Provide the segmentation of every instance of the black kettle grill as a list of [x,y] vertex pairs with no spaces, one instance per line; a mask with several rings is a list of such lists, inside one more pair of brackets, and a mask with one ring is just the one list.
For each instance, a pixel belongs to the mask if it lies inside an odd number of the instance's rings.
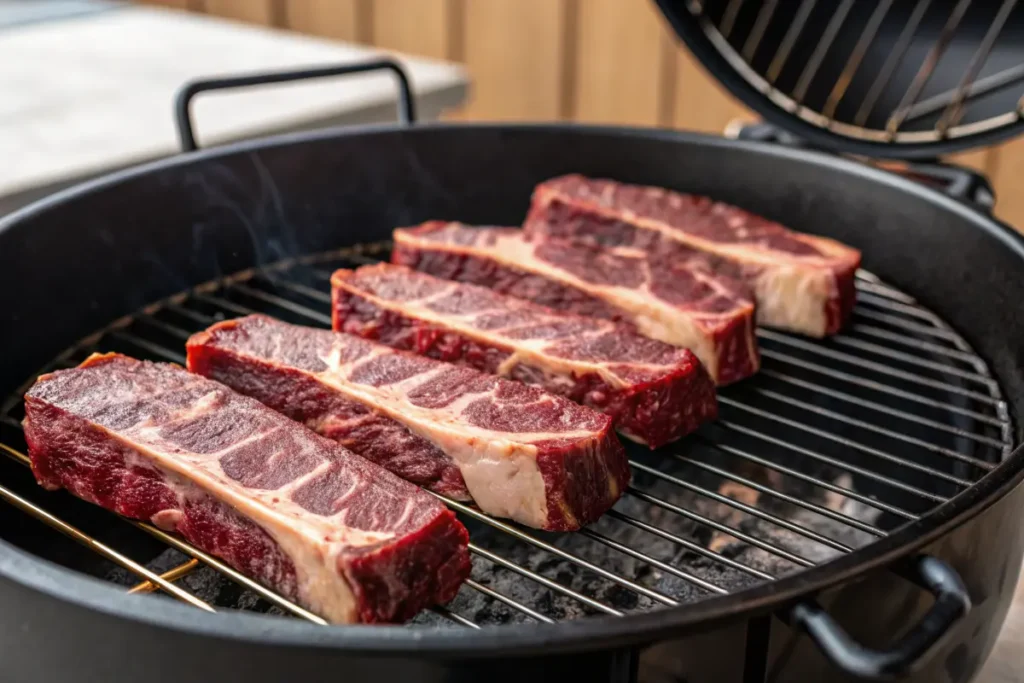
[[[1024,552],[1021,429],[1024,412],[1024,315],[1024,239],[990,216],[991,190],[982,177],[934,161],[940,156],[1019,133],[1024,15],[1012,2],[760,2],[658,1],[672,26],[719,81],[766,119],[732,140],[672,131],[570,125],[416,125],[408,81],[394,61],[197,82],[183,89],[176,112],[185,153],[66,190],[0,220],[0,453],[0,628],[0,669],[4,681],[422,680],[765,681],[861,680],[968,681],[984,662],[1006,613]],[[440,217],[490,224],[518,224],[535,183],[568,171],[668,187],[726,200],[802,231],[829,235],[864,251],[851,327],[826,342],[760,329],[763,372],[720,393],[721,419],[692,437],[654,452],[630,448],[635,483],[612,512],[579,534],[545,534],[490,517],[467,505],[450,502],[472,533],[473,576],[451,604],[423,613],[404,627],[333,626],[169,534],[36,486],[25,465],[21,394],[38,373],[75,364],[95,350],[182,363],[184,338],[216,320],[257,311],[309,325],[329,325],[327,278],[333,268],[386,260],[392,227]],[[196,151],[188,103],[206,91],[379,70],[399,76],[402,122],[391,126],[309,132]],[[903,175],[874,168],[854,156],[910,162]]]

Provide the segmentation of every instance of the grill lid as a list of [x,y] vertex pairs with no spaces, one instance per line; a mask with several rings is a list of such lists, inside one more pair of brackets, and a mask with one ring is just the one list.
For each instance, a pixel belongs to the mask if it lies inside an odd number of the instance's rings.
[[767,120],[822,148],[867,156],[904,159],[930,158],[991,144],[1024,131],[1024,9],[1014,0],[986,3],[963,0],[857,0],[781,2],[777,0],[655,0],[675,31],[714,77],[736,97]]

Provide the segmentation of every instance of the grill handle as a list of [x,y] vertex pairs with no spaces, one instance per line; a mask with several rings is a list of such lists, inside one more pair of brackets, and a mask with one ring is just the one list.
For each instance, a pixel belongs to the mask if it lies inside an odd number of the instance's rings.
[[995,202],[994,190],[988,180],[980,174],[959,165],[937,162],[908,164],[905,169],[894,171],[924,184],[936,180],[941,181],[943,185],[940,189],[953,198],[968,204],[991,216]]
[[391,71],[398,82],[399,96],[397,108],[399,123],[410,125],[416,122],[415,106],[409,79],[402,67],[395,60],[385,58],[364,63],[245,75],[199,80],[188,83],[179,90],[175,98],[175,118],[182,152],[198,150],[190,109],[191,103],[195,96],[202,92],[240,88],[384,70]]
[[[988,180],[982,175],[968,168],[935,160],[924,162],[909,163],[898,166],[886,165],[882,168],[938,190],[991,216],[995,202],[994,190]],[[749,123],[741,119],[735,119],[726,126],[724,136],[731,138],[779,144],[790,147],[813,149],[806,141],[781,128],[762,122]]]
[[931,556],[922,555],[914,559],[910,566],[911,578],[923,586],[935,596],[935,602],[919,622],[894,644],[883,650],[870,649],[854,641],[846,631],[814,601],[798,603],[790,612],[792,623],[805,631],[831,661],[846,673],[872,680],[899,678],[912,672],[927,660],[944,638],[970,611],[972,604],[967,590],[956,571],[943,561]]

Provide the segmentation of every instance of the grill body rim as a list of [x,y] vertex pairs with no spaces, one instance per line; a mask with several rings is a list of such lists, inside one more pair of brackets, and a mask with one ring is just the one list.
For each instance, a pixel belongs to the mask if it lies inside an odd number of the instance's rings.
[[[1024,478],[1024,448],[1018,447],[1002,464],[963,494],[901,530],[854,553],[787,578],[685,606],[614,619],[596,617],[543,627],[525,625],[475,631],[434,633],[394,627],[335,627],[327,630],[311,624],[275,620],[271,628],[266,617],[232,614],[197,620],[194,611],[172,603],[150,601],[145,611],[138,610],[138,598],[121,594],[116,588],[38,559],[0,540],[0,580],[121,618],[184,633],[287,647],[330,648],[354,655],[406,655],[431,658],[473,658],[518,655],[551,655],[627,646],[681,636],[729,621],[766,614],[796,599],[850,581],[867,572],[886,567],[957,529],[1005,498]],[[429,124],[412,129],[384,126],[294,134],[202,151],[137,167],[71,188],[0,220],[0,242],[29,221],[44,218],[49,210],[144,175],[211,162],[234,155],[258,154],[262,150],[349,136],[429,135],[447,131],[469,130],[516,135],[616,136],[718,148],[741,148],[772,157],[785,158],[853,175],[921,197],[943,211],[954,212],[1000,241],[1024,262],[1024,240],[1007,226],[935,191],[900,177],[850,161],[807,150],[786,149],[762,143],[724,140],[712,136],[635,128],[546,124],[541,125]]]

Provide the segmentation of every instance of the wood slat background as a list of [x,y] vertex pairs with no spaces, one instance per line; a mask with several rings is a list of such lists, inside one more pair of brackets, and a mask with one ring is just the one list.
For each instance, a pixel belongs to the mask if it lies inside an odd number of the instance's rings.
[[[676,41],[649,0],[141,0],[148,3],[199,12],[419,55],[465,63],[473,79],[471,101],[451,118],[483,120],[568,120],[672,127],[718,133],[736,117],[754,119],[754,115],[723,91]],[[997,194],[997,216],[1024,230],[1024,195],[1014,193],[1015,185],[1024,175],[1024,139],[962,155],[953,160],[987,173]]]

